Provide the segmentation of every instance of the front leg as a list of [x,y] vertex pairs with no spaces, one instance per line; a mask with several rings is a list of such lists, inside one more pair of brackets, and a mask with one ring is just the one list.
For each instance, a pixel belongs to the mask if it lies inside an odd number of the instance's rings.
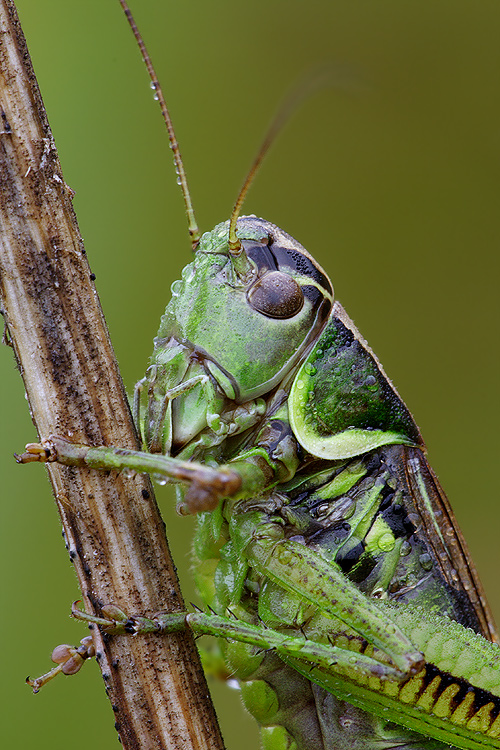
[[[103,446],[95,447],[72,443],[61,437],[53,435],[41,443],[27,444],[25,453],[19,455],[15,454],[16,461],[21,464],[35,462],[56,462],[69,466],[87,467],[100,470],[128,471],[151,474],[154,478],[163,477],[167,479],[189,483],[185,501],[187,512],[194,513],[204,510],[213,510],[217,505],[221,497],[230,497],[236,494],[241,487],[243,482],[241,475],[229,466],[222,466],[216,469],[200,463],[184,461],[164,455]],[[249,467],[249,476],[253,467]],[[247,478],[252,483],[252,476]]]
[[[45,462],[56,462],[70,466],[84,466],[99,470],[129,471],[150,474],[156,479],[163,478],[188,484],[183,503],[179,510],[183,514],[214,510],[222,498],[238,499],[252,497],[294,474],[296,460],[294,444],[290,439],[281,441],[288,447],[284,456],[282,448],[278,457],[274,457],[264,442],[229,463],[214,467],[194,461],[188,461],[166,455],[104,446],[94,447],[72,443],[56,434],[41,443],[28,444],[24,453],[15,457],[18,463]],[[266,432],[265,437],[269,443],[269,437]]]

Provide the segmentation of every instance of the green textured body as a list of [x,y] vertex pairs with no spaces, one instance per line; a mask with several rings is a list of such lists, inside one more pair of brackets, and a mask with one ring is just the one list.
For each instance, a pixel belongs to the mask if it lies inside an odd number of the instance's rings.
[[[180,457],[216,464],[240,465],[242,461],[270,464],[274,470],[269,485],[247,491],[243,499],[223,501],[214,512],[201,514],[194,547],[196,581],[204,603],[219,615],[234,614],[246,621],[328,643],[329,633],[346,627],[317,608],[317,602],[305,599],[305,587],[289,588],[287,569],[270,575],[253,543],[257,533],[274,542],[296,540],[328,563],[334,563],[367,597],[418,605],[428,612],[445,615],[488,636],[488,630],[465,554],[450,522],[446,500],[422,452],[422,440],[413,419],[367,345],[341,307],[335,304],[322,330],[312,313],[300,322],[304,331],[314,319],[315,341],[299,332],[303,345],[290,351],[286,345],[292,335],[278,320],[263,328],[241,311],[245,306],[216,284],[199,293],[208,273],[201,263],[217,261],[216,275],[227,274],[227,257],[219,255],[227,232],[224,224],[202,240],[201,251],[208,254],[186,270],[162,321],[154,354],[156,404],[177,383],[197,376],[200,368],[210,369],[212,377],[208,387],[200,385],[174,401],[171,424],[164,422],[163,439]],[[439,748],[441,744],[354,707],[317,685],[275,654],[255,654],[251,646],[221,643],[226,673],[241,680],[244,704],[263,726],[264,748],[296,747],[305,750],[353,748]],[[248,219],[239,234],[256,241],[268,235],[270,224]],[[174,351],[190,365],[172,378],[163,361]],[[185,357],[187,339],[211,354],[208,362]],[[235,401],[245,406],[239,421],[234,419]],[[213,327],[213,321],[221,317],[221,307],[228,327]],[[207,412],[218,415],[216,428]],[[457,559],[465,561],[457,576]],[[157,389],[159,371],[165,379]],[[294,363],[308,350],[299,367]],[[155,413],[150,397],[149,417]]]
[[[186,266],[163,316],[148,372],[136,389],[135,408],[147,453],[54,443],[58,459],[73,465],[152,472],[178,482],[180,510],[200,513],[194,547],[196,583],[204,603],[214,614],[200,616],[197,632],[220,636],[206,663],[211,671],[240,682],[245,705],[261,724],[264,750],[442,750],[451,744],[469,750],[498,747],[500,668],[495,630],[479,581],[445,495],[428,464],[418,428],[377,359],[339,303],[334,302],[331,281],[305,249],[277,227],[261,219],[246,217],[237,222],[244,260],[229,251],[227,224],[203,236],[193,262]],[[194,628],[195,614],[174,621]],[[140,415],[140,395],[146,391],[147,398]],[[301,653],[301,641],[308,643],[308,657]],[[460,651],[470,656],[466,669]],[[450,657],[452,643],[460,652]]]

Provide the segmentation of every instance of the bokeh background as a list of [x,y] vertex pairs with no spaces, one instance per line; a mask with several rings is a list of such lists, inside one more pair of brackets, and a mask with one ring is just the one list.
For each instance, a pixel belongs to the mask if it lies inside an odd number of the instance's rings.
[[[206,230],[227,217],[252,156],[281,97],[299,76],[318,64],[333,63],[356,83],[341,92],[322,91],[301,108],[278,140],[247,200],[246,210],[276,222],[303,243],[331,274],[338,296],[379,357],[421,426],[433,465],[451,499],[496,613],[500,615],[498,531],[498,278],[500,142],[499,72],[500,5],[497,0],[430,0],[424,1],[374,0],[232,0],[137,0],[131,3],[162,80],[182,148],[200,225]],[[18,6],[68,184],[76,191],[75,204],[90,261],[127,388],[142,376],[171,284],[190,257],[181,199],[162,122],[136,48],[117,2],[113,0],[19,0]],[[54,644],[78,641],[86,632],[67,615],[78,591],[43,468],[15,466],[11,454],[36,437],[10,349],[0,348],[2,515],[1,531],[2,609],[2,734],[5,747],[86,750],[119,747],[97,666],[89,664],[77,678],[60,679],[33,698],[23,679],[46,670]],[[215,685],[217,705],[228,748],[255,750],[259,744],[252,721],[239,710],[237,692]],[[195,599],[188,574],[192,521],[176,517],[168,488],[159,488],[158,495],[188,601]]]

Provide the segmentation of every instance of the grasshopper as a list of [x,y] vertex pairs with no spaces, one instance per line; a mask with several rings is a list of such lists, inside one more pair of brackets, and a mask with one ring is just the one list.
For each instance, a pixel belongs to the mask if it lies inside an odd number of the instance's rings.
[[[337,447],[332,454],[328,452],[329,448],[325,448],[323,444],[316,446],[313,442],[318,439],[318,431],[317,424],[310,429],[306,419],[303,420],[305,424],[300,423],[303,416],[303,408],[300,403],[301,397],[300,391],[308,387],[306,380],[313,375],[312,370],[316,367],[316,363],[320,357],[315,359],[311,359],[305,363],[304,368],[310,367],[302,371],[303,381],[299,380],[297,375],[292,382],[284,384],[284,391],[290,394],[291,403],[295,404],[295,411],[293,406],[286,419],[283,419],[281,410],[284,403],[279,404],[277,395],[278,391],[272,393],[278,388],[278,384],[275,380],[270,387],[271,393],[276,400],[271,402],[267,397],[268,391],[264,391],[267,399],[265,404],[261,404],[257,403],[258,399],[262,399],[264,394],[257,394],[253,400],[255,401],[255,410],[247,415],[243,415],[243,419],[247,418],[248,422],[244,422],[240,432],[234,430],[232,434],[231,439],[235,438],[233,445],[235,452],[224,455],[223,451],[219,456],[216,456],[217,461],[221,462],[221,454],[227,461],[227,457],[236,460],[235,458],[253,459],[249,452],[250,438],[254,444],[259,446],[260,451],[265,444],[267,450],[269,443],[258,443],[257,424],[260,428],[264,423],[264,426],[269,427],[269,420],[271,417],[276,421],[281,421],[285,424],[289,421],[293,435],[296,437],[300,434],[302,441],[299,437],[299,443],[309,456],[309,460],[312,455],[326,464],[321,463],[322,468],[320,472],[317,466],[313,471],[312,475],[308,473],[310,466],[310,463],[308,467],[307,461],[299,468],[292,470],[288,464],[287,469],[289,476],[286,477],[287,481],[283,481],[283,477],[279,477],[279,481],[276,489],[271,487],[272,481],[266,486],[260,487],[264,494],[264,499],[259,498],[255,508],[249,510],[253,512],[257,511],[262,512],[262,508],[259,508],[259,503],[266,506],[266,511],[271,510],[279,515],[292,526],[287,529],[294,527],[296,532],[303,532],[304,529],[300,522],[304,520],[300,516],[304,514],[299,502],[294,502],[301,494],[299,490],[310,493],[319,492],[318,488],[323,488],[323,484],[314,485],[314,479],[324,472],[332,471],[335,463],[335,477],[332,473],[328,478],[328,482],[333,482],[343,471],[347,471],[357,477],[358,481],[362,481],[366,477],[370,478],[369,471],[366,468],[356,467],[359,461],[353,463],[352,461],[345,463],[346,459],[355,459],[364,456],[368,453],[372,454],[379,453],[389,445],[401,446],[406,444],[408,450],[401,449],[399,458],[397,461],[393,458],[389,457],[389,463],[392,459],[398,466],[399,463],[414,466],[417,479],[417,488],[422,481],[426,488],[428,483],[433,482],[432,475],[430,480],[427,475],[418,473],[426,470],[419,467],[426,465],[422,458],[418,447],[420,440],[418,433],[408,413],[403,409],[397,418],[394,429],[384,431],[389,435],[390,432],[390,439],[388,443],[382,444],[377,443],[378,435],[375,439],[375,442],[362,443],[363,439],[371,440],[373,436],[359,435],[355,436],[355,446],[346,450],[345,446]],[[165,394],[160,391],[165,389],[165,383],[159,385],[159,391],[155,392],[154,382],[157,377],[156,370],[154,376],[152,369],[149,374],[148,387],[150,398],[150,403],[146,410],[150,420],[146,420],[144,431],[145,442],[150,449],[158,451],[161,448],[172,454],[178,459],[182,456],[183,459],[192,459],[201,456],[205,459],[205,454],[202,453],[200,447],[193,446],[193,436],[180,438],[179,435],[182,435],[182,430],[178,429],[177,434],[175,429],[176,425],[183,429],[185,425],[188,433],[194,429],[192,424],[189,423],[190,418],[184,422],[183,413],[196,413],[197,409],[202,425],[205,418],[206,424],[206,428],[211,430],[213,434],[224,438],[220,441],[219,446],[225,446],[229,442],[222,432],[217,422],[217,417],[221,415],[227,419],[227,414],[222,410],[223,408],[214,397],[214,393],[210,391],[210,382],[213,386],[214,379],[220,389],[222,384],[221,381],[223,377],[218,370],[216,376],[214,367],[211,364],[207,376],[207,370],[203,373],[199,373],[192,374],[186,379],[185,373],[181,382],[174,381],[177,383],[172,387],[178,388],[182,386],[176,394],[174,399],[169,399],[168,404],[163,397]],[[323,636],[328,633],[327,646],[336,631],[330,628],[311,624],[314,618],[311,619],[310,612],[304,611],[299,612],[300,606],[294,614],[291,622],[285,618],[281,620],[279,615],[273,609],[275,603],[266,603],[264,596],[258,598],[263,602],[262,606],[267,607],[269,611],[267,615],[268,623],[275,623],[277,618],[281,626],[288,628],[292,625],[295,627],[302,627],[307,634],[308,631],[306,625],[312,628],[314,633],[314,627],[318,627],[318,633]],[[201,529],[198,543],[199,555],[203,554],[207,545],[216,541],[216,532],[221,533],[221,529],[224,527],[223,534],[227,534],[225,525],[229,520],[223,516],[219,509],[211,515],[205,516],[201,522]],[[245,234],[245,241],[253,243],[257,245],[262,245],[266,243],[265,239],[271,231],[275,232],[276,228],[270,228],[270,225],[266,224],[259,225],[256,221],[250,220],[245,223],[244,219],[240,224],[241,231],[249,233],[247,237]],[[353,578],[355,574],[352,572],[358,565],[358,570],[363,567],[362,555],[354,549],[345,550],[345,539],[341,539],[339,542],[335,542],[334,546],[341,547],[350,554],[349,562],[347,563],[343,560],[346,572],[350,573]],[[339,308],[336,308],[336,314],[342,326],[353,334],[353,341],[356,343],[361,342],[361,347],[368,354],[365,356],[371,356],[370,352],[366,348],[348,319],[344,315]],[[448,600],[442,609],[452,610],[453,615],[469,623],[471,616],[468,611],[469,607],[462,608],[451,598],[451,604]],[[271,504],[275,503],[275,507],[270,508],[268,505],[269,499],[268,495],[271,490],[279,493],[288,493],[286,497],[291,498],[292,502],[285,503],[282,508],[278,507],[274,499]],[[380,578],[377,581],[378,588],[374,586],[369,592],[374,597],[384,598],[384,596],[391,594],[394,596],[396,592],[393,591],[389,592],[387,581],[381,583]],[[379,542],[382,541],[382,545],[379,545],[381,552],[384,553],[383,557],[388,557],[390,552],[395,548],[389,549],[393,541],[389,532],[388,537],[384,539],[384,534],[376,538]],[[374,377],[376,382],[378,375],[381,371],[377,363],[376,370],[371,371],[366,377],[366,382],[369,388],[371,386],[375,388],[381,385],[372,381]],[[479,619],[481,620],[483,632],[486,632],[488,616],[483,613],[481,606],[474,602],[471,611],[479,610]],[[355,504],[365,506],[365,511],[368,502],[367,495],[367,486],[362,486],[360,495],[355,498]],[[347,522],[351,516],[346,514],[351,513],[351,508],[343,508],[344,516],[340,515],[335,519],[329,519],[332,523]],[[238,605],[241,605],[241,599],[234,598],[234,590],[230,594],[230,606],[231,612],[235,612]],[[298,508],[297,515],[292,520],[286,517],[287,513],[281,514],[285,507],[289,507]],[[205,500],[202,497],[197,499],[192,496],[188,496],[188,506],[193,507],[194,503],[198,502],[202,508],[205,504]],[[374,630],[370,630],[364,634],[370,646],[374,645],[376,637]],[[346,631],[342,626],[337,633],[338,638],[355,638],[353,634]],[[359,485],[355,484],[348,488],[345,484],[343,488],[346,491],[340,496],[349,497],[349,492],[360,489]],[[201,494],[209,492],[213,484],[209,479],[207,491],[207,484],[204,479],[201,483]],[[212,441],[212,444],[204,447],[207,449],[207,456],[213,458],[213,449],[217,448],[217,443]],[[436,560],[425,559],[425,566],[421,559],[420,561],[424,570],[430,566],[429,570],[435,565]],[[255,480],[252,478],[246,486],[247,490],[251,489],[254,494],[259,487],[258,481],[254,486],[249,483]],[[300,356],[306,357],[307,348],[313,344],[313,338],[304,345],[304,349],[300,352]],[[362,427],[363,428],[356,427],[353,429],[358,429],[365,430],[369,432],[375,432],[380,429],[370,424],[368,428]],[[322,497],[316,494],[316,500],[333,500],[341,495],[336,495],[332,497]],[[259,561],[255,559],[255,569],[260,577],[263,575],[262,571],[259,567]],[[221,227],[215,232],[222,236],[224,235],[224,243],[226,229]],[[205,413],[200,418],[200,410],[197,406],[201,400],[203,402],[202,406]],[[361,541],[366,545],[368,544],[368,532],[361,537]],[[274,583],[278,585],[284,581],[278,574]],[[418,588],[417,583],[413,582],[408,588],[414,591]],[[382,650],[387,646],[383,637],[379,644]],[[261,423],[256,422],[252,424],[250,420],[254,419],[256,416],[261,418]],[[160,373],[160,377],[170,377],[170,373],[165,370],[165,372]],[[161,352],[161,341],[157,350],[157,356],[164,356]],[[214,356],[213,360],[216,366],[220,365],[220,360]],[[248,441],[243,445],[235,445],[240,439]],[[188,448],[188,452],[182,455],[182,450],[191,443],[190,448]],[[165,328],[160,333],[159,339],[165,338]],[[204,407],[210,405],[210,423],[208,417],[208,410]],[[132,457],[130,457],[130,462],[122,465],[132,467]],[[59,456],[62,457],[63,447],[59,445]],[[268,460],[261,454],[255,453],[254,456]],[[463,560],[460,556],[460,552],[458,552],[458,559],[455,554],[454,560]],[[401,490],[401,487],[392,488],[396,493]],[[164,367],[166,362],[160,361],[159,363],[160,367]],[[238,424],[237,419],[235,417],[231,425]],[[404,596],[411,598],[410,592],[405,592]],[[391,388],[389,384],[389,400],[391,400]],[[167,388],[172,396],[173,388],[169,387]],[[246,453],[241,452],[244,447],[248,447]],[[293,365],[290,365],[291,368],[299,364],[297,360]],[[152,470],[160,472],[161,466]],[[332,393],[327,392],[328,398],[332,398]],[[319,421],[323,422],[323,416],[318,416]],[[313,351],[317,354],[319,347],[316,347]],[[356,471],[361,472],[362,476],[356,475]],[[240,281],[243,276],[243,271],[240,272]],[[309,512],[309,507],[306,502],[306,511]],[[334,558],[340,560],[337,552]],[[272,591],[271,594],[267,593],[266,596],[272,598]],[[264,469],[263,473],[268,470],[264,463]],[[319,333],[320,325],[314,337],[317,338],[316,334]],[[285,615],[290,619],[290,611]],[[301,472],[303,481],[300,483],[300,476]],[[408,509],[404,502],[402,504],[406,510]],[[409,455],[415,448],[416,453]],[[170,416],[169,409],[172,408],[172,415]],[[388,460],[384,452],[384,461]],[[307,480],[304,480],[304,471],[306,474]],[[298,543],[303,545],[303,538]],[[387,619],[391,622],[391,618],[388,614]],[[474,623],[478,628],[481,627],[478,623]],[[206,238],[207,247],[210,240]],[[318,288],[317,280],[315,278],[316,288]],[[293,483],[297,481],[299,482],[294,487]],[[226,397],[228,397],[228,392],[224,391]],[[421,553],[421,557],[429,553]],[[327,293],[331,294],[330,290],[326,289]],[[70,455],[67,460],[73,460]],[[372,502],[378,502],[376,497]],[[211,595],[205,595],[209,600]],[[303,253],[301,247],[298,252]],[[239,399],[230,399],[235,400],[238,404]],[[353,436],[352,433],[349,436],[350,440]],[[228,549],[224,555],[228,556]],[[200,587],[204,583],[200,580]],[[367,701],[369,699],[364,699],[360,702],[363,704],[363,700]],[[402,598],[399,592],[397,597]],[[210,600],[212,605],[214,605],[214,601]],[[243,607],[244,611],[248,614],[247,610]],[[153,363],[158,367],[158,362]],[[379,570],[376,575],[381,575]],[[477,584],[473,583],[475,587],[478,588]],[[174,361],[174,367],[178,365]],[[327,429],[332,430],[331,425]],[[317,533],[321,529],[315,529]],[[211,500],[206,502],[210,505]],[[244,498],[242,502],[248,501]],[[289,653],[285,656],[291,657]],[[310,462],[314,465],[314,460]],[[313,484],[308,484],[308,482],[313,482]],[[414,489],[415,494],[418,489]],[[304,537],[304,533],[299,535]],[[242,574],[240,570],[240,580]],[[213,608],[218,608],[219,604]],[[212,625],[210,627],[214,628],[216,626]],[[315,470],[319,473],[314,474]],[[253,583],[250,579],[249,584]],[[299,386],[302,381],[302,387]],[[324,480],[325,476],[320,478]],[[321,507],[319,504],[315,507]],[[465,609],[465,615],[462,610]],[[193,452],[189,453],[192,448]],[[327,680],[324,676],[322,679]],[[68,451],[72,450],[68,447]],[[230,460],[229,466],[232,464]],[[298,481],[295,477],[299,477]],[[374,540],[370,539],[370,543]],[[363,602],[363,606],[367,603]],[[385,386],[386,381],[383,381]],[[252,386],[255,389],[254,383]],[[249,402],[245,401],[246,405]],[[290,436],[285,435],[285,438]],[[272,589],[272,586],[267,587]],[[216,252],[211,254],[218,254]],[[362,367],[365,365],[361,363]],[[202,378],[209,378],[204,380]],[[350,562],[352,564],[349,568]],[[247,360],[251,358],[247,357]],[[349,424],[349,427],[353,426]],[[162,429],[159,429],[160,425]],[[439,496],[439,490],[437,492]],[[271,578],[271,584],[273,583]]]

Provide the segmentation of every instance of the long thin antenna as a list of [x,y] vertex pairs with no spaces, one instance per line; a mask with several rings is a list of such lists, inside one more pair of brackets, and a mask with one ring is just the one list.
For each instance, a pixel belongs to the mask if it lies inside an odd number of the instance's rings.
[[229,231],[229,249],[234,258],[238,258],[242,252],[242,245],[236,234],[236,227],[242,206],[261,164],[279,132],[306,98],[317,91],[329,86],[347,89],[359,88],[359,80],[357,76],[353,77],[352,72],[343,70],[338,64],[328,64],[307,73],[305,77],[296,84],[281,105],[271,123],[258,152],[252,164],[234,205],[230,220]]
[[236,227],[238,218],[249,189],[268,151],[275,139],[281,129],[288,120],[298,103],[295,91],[294,95],[289,97],[282,106],[273,120],[246,177],[233,208],[230,220],[229,231],[229,248],[232,255],[237,256],[241,253],[242,245],[236,234]]
[[151,81],[151,87],[155,93],[155,97],[159,102],[162,114],[167,129],[171,149],[173,153],[177,176],[183,195],[188,223],[188,228],[193,250],[197,247],[200,237],[200,232],[195,217],[185,171],[179,147],[173,125],[157,75],[151,59],[128,4],[123,0],[119,0],[140,50]]

